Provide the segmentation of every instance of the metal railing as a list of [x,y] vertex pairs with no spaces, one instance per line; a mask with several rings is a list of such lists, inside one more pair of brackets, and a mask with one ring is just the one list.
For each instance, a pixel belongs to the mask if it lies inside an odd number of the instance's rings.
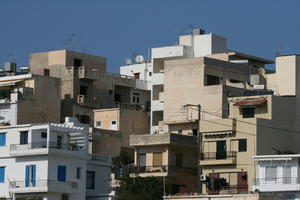
[[85,106],[89,106],[93,107],[97,105],[96,104],[97,101],[96,97],[94,97],[83,95],[78,95],[77,98],[77,103]]
[[229,152],[207,152],[201,153],[201,160],[214,160],[225,159],[229,159],[236,158],[236,156],[237,152],[227,151]]
[[24,188],[41,187],[57,187],[61,189],[77,189],[77,182],[64,181],[46,180],[36,180],[33,184],[32,182],[20,181],[10,181],[9,186],[11,188]]
[[207,187],[207,190],[208,194],[230,194],[247,193],[248,191],[248,185],[231,185],[227,184],[229,185],[224,185],[219,187],[213,188]]
[[129,172],[132,173],[153,173],[168,172],[173,173],[171,172],[182,173],[196,174],[197,172],[197,168],[192,168],[180,166],[168,165],[161,165],[159,166],[134,166],[129,169]]
[[77,145],[75,144],[69,144],[53,142],[34,142],[36,143],[20,144],[14,144],[10,145],[10,151],[23,151],[33,149],[41,149],[45,148],[54,149],[59,149],[73,151],[79,151],[80,149],[81,148]]
[[276,177],[272,178],[264,178],[254,179],[253,181],[253,185],[257,185],[255,186],[262,185],[267,185],[284,184],[299,184],[300,182],[300,178],[298,177]]
[[91,155],[91,160],[101,162],[111,163],[112,161],[111,162],[111,157],[107,156],[92,154]]

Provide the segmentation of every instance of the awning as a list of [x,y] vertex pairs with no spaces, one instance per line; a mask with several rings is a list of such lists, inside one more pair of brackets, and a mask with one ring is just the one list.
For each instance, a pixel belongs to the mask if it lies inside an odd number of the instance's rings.
[[3,86],[10,86],[14,85],[18,82],[23,81],[21,80],[16,80],[14,81],[10,81],[0,82],[0,87]]
[[259,99],[245,100],[239,101],[234,103],[233,106],[237,106],[241,107],[245,106],[260,105],[266,102],[267,102],[267,100],[263,98]]
[[222,131],[218,132],[208,132],[202,133],[204,137],[205,136],[211,136],[224,135],[228,135],[233,134],[233,131]]

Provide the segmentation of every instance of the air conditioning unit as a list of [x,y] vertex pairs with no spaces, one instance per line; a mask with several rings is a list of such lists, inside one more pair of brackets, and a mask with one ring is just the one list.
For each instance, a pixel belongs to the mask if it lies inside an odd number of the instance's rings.
[[200,175],[200,181],[206,181],[207,180],[207,176],[205,175]]

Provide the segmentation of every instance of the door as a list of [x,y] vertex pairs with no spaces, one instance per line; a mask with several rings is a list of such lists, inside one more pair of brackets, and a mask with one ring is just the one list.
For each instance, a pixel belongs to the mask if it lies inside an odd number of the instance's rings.
[[248,192],[248,183],[247,172],[238,172],[237,177],[238,180],[237,181],[238,186],[237,191],[237,193],[244,193]]
[[219,188],[216,188],[216,179],[219,179],[219,173],[210,173],[209,176],[209,181],[207,186],[208,194],[219,194]]
[[217,148],[216,153],[216,159],[226,159],[226,140],[221,140],[223,141],[217,141],[216,148]]
[[57,180],[60,181],[66,181],[66,166],[58,166],[57,173]]
[[20,134],[20,144],[28,144],[28,131],[21,131]]
[[145,171],[146,167],[146,154],[139,154],[138,157],[138,167],[140,172],[141,172]]
[[36,185],[36,165],[27,165],[25,169],[25,187],[35,187]]

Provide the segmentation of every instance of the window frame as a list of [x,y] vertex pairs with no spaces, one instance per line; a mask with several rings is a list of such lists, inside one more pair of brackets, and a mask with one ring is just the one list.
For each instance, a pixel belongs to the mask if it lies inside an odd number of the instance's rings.
[[247,139],[238,139],[238,152],[247,152]]

